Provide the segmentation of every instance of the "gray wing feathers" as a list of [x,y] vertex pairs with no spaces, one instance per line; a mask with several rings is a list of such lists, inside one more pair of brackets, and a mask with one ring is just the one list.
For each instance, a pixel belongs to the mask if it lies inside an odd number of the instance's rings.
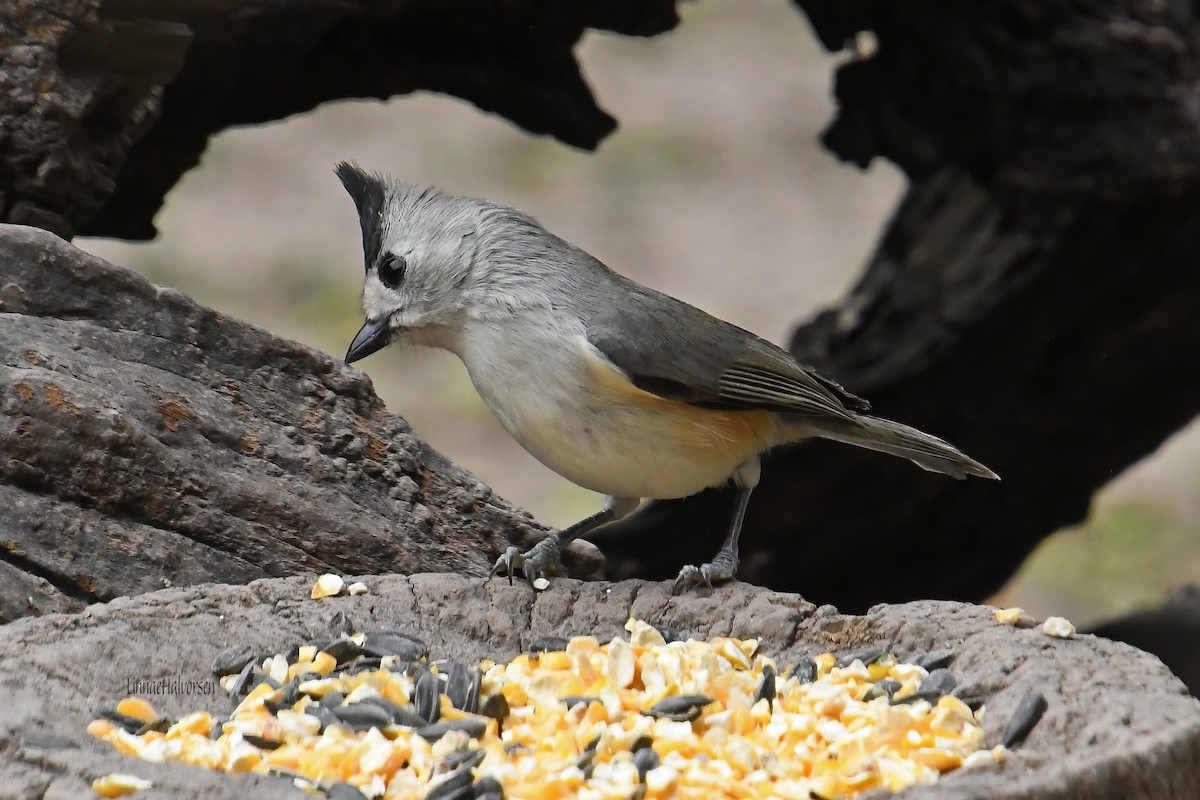
[[636,386],[660,396],[707,407],[752,410],[769,410],[806,415],[850,418],[848,407],[863,409],[868,404],[810,368],[806,368],[781,349],[740,328],[665,295],[638,287],[597,306],[601,308],[586,319],[588,341],[625,373]]

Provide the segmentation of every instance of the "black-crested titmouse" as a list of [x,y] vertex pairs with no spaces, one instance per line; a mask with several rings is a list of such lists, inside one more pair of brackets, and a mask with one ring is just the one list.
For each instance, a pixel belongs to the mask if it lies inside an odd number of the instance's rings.
[[731,481],[737,489],[736,505],[725,544],[709,564],[682,567],[674,590],[733,579],[738,563],[738,537],[750,494],[760,478],[760,456],[770,448],[817,436],[906,457],[922,468],[956,477],[997,475],[946,442],[907,426],[864,414],[869,404],[775,345],[685,303],[627,279],[517,210],[483,201],[415,187],[341,163],[336,172],[359,209],[366,269],[363,302],[366,320],[347,351],[346,362],[354,362],[396,341],[444,348],[460,357],[481,397],[511,435],[542,463],[575,483],[609,496],[604,509],[550,536],[524,554],[513,546],[497,561],[497,572],[522,571],[528,580],[560,572],[559,545],[632,512],[643,499],[682,498]]

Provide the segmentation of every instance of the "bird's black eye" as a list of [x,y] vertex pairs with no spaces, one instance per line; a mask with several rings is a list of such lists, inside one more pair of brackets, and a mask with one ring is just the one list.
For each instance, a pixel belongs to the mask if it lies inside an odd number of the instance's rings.
[[404,276],[407,265],[403,256],[389,254],[380,263],[377,270],[378,277],[384,285],[393,290],[397,289]]

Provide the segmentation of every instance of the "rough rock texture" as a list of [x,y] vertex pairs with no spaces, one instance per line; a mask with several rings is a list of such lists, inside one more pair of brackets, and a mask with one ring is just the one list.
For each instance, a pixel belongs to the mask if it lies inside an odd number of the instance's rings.
[[1127,643],[1155,654],[1186,684],[1193,695],[1200,696],[1200,586],[1190,585],[1178,589],[1159,607],[1105,622],[1089,632]]
[[[207,586],[166,590],[87,609],[84,613],[22,620],[3,627],[0,647],[0,796],[21,799],[84,796],[86,781],[111,771],[131,772],[154,781],[156,797],[263,798],[304,796],[277,778],[220,775],[199,768],[151,764],[120,756],[83,731],[97,708],[114,706],[135,680],[207,681],[213,656],[232,645],[248,643],[266,653],[284,652],[321,631],[334,611],[344,611],[359,628],[400,628],[428,641],[433,657],[510,658],[539,636],[593,634],[604,640],[623,633],[622,625],[630,615],[678,629],[698,638],[722,635],[761,638],[763,651],[785,662],[827,651],[844,653],[869,644],[884,643],[901,659],[948,646],[957,652],[952,668],[964,690],[986,695],[988,708],[984,721],[989,744],[995,744],[1018,700],[1031,690],[1043,692],[1049,709],[1024,743],[1002,764],[946,776],[937,786],[910,789],[893,796],[901,800],[1173,799],[1200,796],[1200,705],[1155,658],[1127,646],[1089,635],[1066,641],[998,624],[988,609],[943,601],[874,608],[864,617],[847,616],[789,595],[738,584],[705,595],[671,598],[668,584],[557,581],[543,594],[502,581],[432,575],[367,577],[371,595],[314,602],[307,599],[309,581],[299,578],[256,581],[248,586]],[[173,716],[201,708],[227,714],[229,701],[212,694],[169,694],[150,697],[160,711]]]
[[235,3],[200,0],[8,0],[0,6],[0,221],[38,225],[68,236],[78,233],[129,238],[152,238],[152,219],[167,191],[198,161],[210,135],[230,126],[280,119],[347,96],[385,98],[424,89],[453,94],[506,117],[534,133],[550,134],[578,147],[592,148],[617,125],[595,102],[571,50],[589,27],[642,37],[667,31],[678,21],[673,0],[618,0],[573,2],[464,0],[448,5],[438,0],[249,0]]
[[[49,232],[0,224],[0,619],[81,608],[83,604],[183,583],[237,582],[296,573],[453,570],[482,576],[510,542],[530,546],[538,526],[412,435],[404,420],[387,413],[366,376],[329,356],[228,318],[76,249]],[[588,545],[573,550],[585,572],[599,568],[596,550]]]
[[[874,403],[873,412],[941,435],[998,472],[1004,482],[957,482],[925,473],[898,459],[822,443],[773,454],[751,502],[742,539],[743,578],[857,611],[877,602],[936,596],[980,601],[998,589],[1046,534],[1084,519],[1095,490],[1150,452],[1200,412],[1200,270],[1195,269],[1200,242],[1200,123],[1196,77],[1200,72],[1200,23],[1193,5],[1027,0],[959,4],[858,0],[798,0],[826,45],[837,49],[858,30],[872,31],[879,45],[867,58],[851,58],[837,70],[838,115],[824,139],[838,156],[859,163],[884,155],[906,169],[913,182],[863,276],[839,307],[824,313],[795,333],[791,349]],[[603,543],[613,577],[672,575],[686,559],[709,558],[721,541],[732,505],[731,492],[711,492],[689,500],[656,504],[613,530],[626,538]]]

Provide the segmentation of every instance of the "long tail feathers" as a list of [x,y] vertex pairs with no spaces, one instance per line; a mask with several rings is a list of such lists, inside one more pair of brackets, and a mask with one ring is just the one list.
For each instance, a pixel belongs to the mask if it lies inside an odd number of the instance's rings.
[[982,464],[972,459],[945,441],[908,426],[888,420],[864,415],[856,415],[853,420],[830,419],[813,426],[817,436],[907,458],[925,470],[945,474],[962,480],[970,475],[997,480],[999,476]]

